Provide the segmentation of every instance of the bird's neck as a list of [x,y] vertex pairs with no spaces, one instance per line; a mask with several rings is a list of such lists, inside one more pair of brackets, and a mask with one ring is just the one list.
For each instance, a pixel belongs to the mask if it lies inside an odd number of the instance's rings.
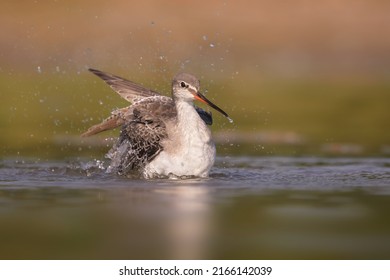
[[178,121],[178,125],[183,128],[187,130],[190,129],[187,127],[190,127],[199,123],[203,123],[199,115],[196,111],[192,102],[185,101],[181,100],[177,100],[179,101],[176,101],[176,106]]
[[189,150],[196,151],[203,154],[204,150],[214,146],[213,141],[212,143],[211,133],[207,126],[196,111],[192,102],[180,101],[176,101],[177,117],[177,121],[176,128],[179,132],[180,138],[179,142],[185,147]]

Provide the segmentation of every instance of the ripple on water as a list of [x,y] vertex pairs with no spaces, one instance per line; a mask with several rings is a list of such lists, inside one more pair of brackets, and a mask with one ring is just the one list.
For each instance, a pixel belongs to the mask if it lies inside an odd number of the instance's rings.
[[218,157],[209,179],[165,180],[143,180],[136,175],[130,179],[106,172],[108,162],[96,160],[72,159],[66,161],[36,160],[16,160],[8,159],[0,161],[0,220],[2,227],[0,238],[8,241],[1,249],[0,255],[9,258],[56,258],[66,259],[95,258],[130,259],[134,258],[169,259],[185,258],[224,259],[288,259],[299,258],[308,259],[389,258],[389,221],[390,159],[342,158]]
[[[203,184],[211,186],[244,187],[253,189],[260,188],[281,188],[318,189],[356,187],[377,187],[390,186],[390,159],[382,158],[329,158],[307,157],[302,158],[284,157],[230,157],[219,157],[207,180],[197,180]],[[83,160],[77,159],[65,161],[54,161],[26,159],[22,160],[2,160],[0,167],[0,186],[35,186],[53,184],[63,184],[76,186],[85,184],[92,185],[103,185],[110,181],[110,186],[125,183],[130,186],[134,183],[139,184],[140,176],[136,173],[123,177],[106,172],[108,167],[108,162],[100,160]],[[156,180],[142,180],[147,185],[155,185]],[[183,184],[192,180],[182,180]]]

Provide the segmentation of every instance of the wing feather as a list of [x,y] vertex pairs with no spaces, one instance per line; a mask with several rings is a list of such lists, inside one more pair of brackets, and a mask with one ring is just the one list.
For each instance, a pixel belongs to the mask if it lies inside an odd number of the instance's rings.
[[138,84],[120,77],[94,69],[89,69],[92,73],[96,75],[102,79],[115,91],[123,98],[129,102],[133,103],[137,98],[144,98],[152,96],[157,96],[162,95],[157,92],[146,88]]
[[143,99],[131,105],[132,113],[126,116],[126,120],[122,127],[119,139],[107,155],[112,160],[110,168],[120,174],[126,174],[133,170],[138,170],[143,168],[147,163],[151,161],[163,150],[162,141],[168,137],[166,129],[166,123],[172,118],[176,117],[176,112],[173,100],[168,97],[161,96],[157,97],[152,97]]

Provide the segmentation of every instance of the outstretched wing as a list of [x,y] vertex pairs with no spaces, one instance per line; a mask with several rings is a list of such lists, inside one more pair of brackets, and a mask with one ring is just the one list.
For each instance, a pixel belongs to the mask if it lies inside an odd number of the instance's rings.
[[[170,99],[170,106],[174,106],[171,98],[160,95],[158,92],[151,90],[133,82],[117,76],[94,69],[88,69],[93,73],[102,79],[115,91],[124,99],[132,103],[138,102],[141,100],[151,97],[160,97]],[[127,111],[131,111],[132,106],[131,106],[113,111],[110,116],[102,121],[102,122],[91,127],[81,135],[84,137],[90,136],[107,130],[113,129],[124,124],[125,120],[124,115],[126,115]],[[208,112],[199,107],[194,106],[196,110],[204,122],[208,125],[212,125],[212,116],[211,112]],[[155,106],[151,106],[150,110],[155,110]]]
[[123,108],[113,111],[111,114],[108,118],[104,119],[101,123],[94,125],[81,135],[81,137],[87,137],[104,131],[113,129],[118,127],[124,124],[125,120],[125,115],[127,111],[129,111],[130,106],[128,107]]
[[156,96],[160,95],[158,92],[148,89],[138,84],[120,77],[94,69],[88,69],[93,73],[102,79],[115,91],[123,98],[128,101],[133,103],[135,99],[140,98],[144,98],[152,96]]

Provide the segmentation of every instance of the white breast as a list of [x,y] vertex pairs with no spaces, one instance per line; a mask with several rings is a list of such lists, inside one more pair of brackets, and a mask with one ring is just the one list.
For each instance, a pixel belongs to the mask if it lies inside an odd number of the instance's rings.
[[174,122],[167,124],[168,139],[163,144],[164,150],[152,161],[146,165],[143,173],[146,178],[150,178],[162,176],[177,177],[190,176],[203,177],[207,177],[211,168],[214,164],[216,151],[211,137],[211,133],[192,105],[186,102],[177,102],[176,106],[178,111],[177,119]]

